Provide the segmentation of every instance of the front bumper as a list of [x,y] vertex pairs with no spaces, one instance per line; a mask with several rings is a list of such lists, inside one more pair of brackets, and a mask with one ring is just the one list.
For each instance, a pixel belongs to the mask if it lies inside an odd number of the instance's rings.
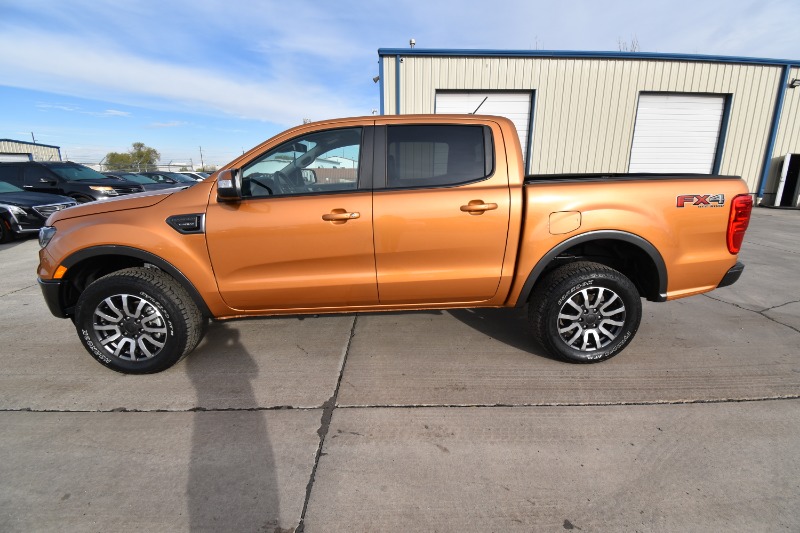
[[745,265],[741,262],[737,262],[734,266],[730,268],[721,281],[718,285],[717,288],[725,287],[734,284],[740,277],[744,269]]
[[63,306],[63,302],[62,298],[65,282],[61,280],[43,280],[37,278],[41,290],[45,301],[51,313],[58,318],[67,318],[69,316]]

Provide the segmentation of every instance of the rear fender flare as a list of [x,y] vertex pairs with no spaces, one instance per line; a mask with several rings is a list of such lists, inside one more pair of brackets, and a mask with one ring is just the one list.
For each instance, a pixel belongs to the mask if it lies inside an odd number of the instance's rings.
[[615,240],[625,242],[634,245],[646,253],[654,263],[658,274],[658,296],[657,301],[666,301],[668,275],[665,261],[655,246],[644,238],[631,233],[615,230],[598,230],[577,235],[562,242],[544,255],[537,263],[529,274],[517,300],[516,307],[523,307],[528,300],[535,284],[552,260],[565,251],[579,244],[597,240]]

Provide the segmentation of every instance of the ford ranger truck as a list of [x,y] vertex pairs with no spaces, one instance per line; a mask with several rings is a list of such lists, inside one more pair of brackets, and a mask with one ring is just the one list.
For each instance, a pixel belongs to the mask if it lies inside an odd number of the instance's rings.
[[753,205],[745,183],[738,177],[702,175],[612,174],[525,176],[521,147],[513,124],[506,118],[468,115],[404,115],[339,119],[302,125],[280,134],[244,154],[207,179],[190,188],[143,193],[55,212],[40,233],[39,283],[52,314],[73,320],[81,343],[96,360],[114,370],[127,373],[153,373],[168,368],[195,348],[209,320],[254,316],[490,307],[528,307],[531,332],[546,351],[570,362],[586,363],[607,360],[631,344],[641,320],[641,299],[659,302],[700,294],[736,282],[744,267],[737,259]]

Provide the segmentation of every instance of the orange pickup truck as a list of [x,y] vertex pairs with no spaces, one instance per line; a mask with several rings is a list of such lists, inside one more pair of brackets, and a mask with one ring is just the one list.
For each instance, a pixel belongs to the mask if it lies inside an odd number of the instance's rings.
[[510,120],[487,116],[407,115],[339,119],[298,126],[264,142],[192,188],[157,191],[82,205],[53,214],[40,233],[39,283],[52,314],[71,318],[88,353],[111,369],[128,373],[152,373],[168,368],[196,347],[208,320],[260,315],[336,313],[467,307],[528,307],[532,332],[546,351],[572,362],[598,362],[618,354],[634,337],[641,319],[641,299],[664,301],[706,292],[736,282],[744,266],[736,260],[753,206],[745,183],[738,177],[699,175],[610,174],[526,176],[517,134]]

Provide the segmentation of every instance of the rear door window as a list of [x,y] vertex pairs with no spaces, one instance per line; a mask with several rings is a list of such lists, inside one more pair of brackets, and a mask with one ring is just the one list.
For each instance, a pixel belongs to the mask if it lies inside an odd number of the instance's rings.
[[22,181],[19,170],[20,167],[17,165],[0,165],[0,181],[4,182],[9,183],[18,187],[22,187]]
[[484,179],[492,173],[491,131],[483,126],[441,125],[406,125],[402,126],[389,126],[387,132],[387,188],[408,188],[450,186],[462,184]]
[[50,186],[52,182],[57,181],[55,176],[51,174],[48,170],[43,167],[36,165],[30,165],[25,167],[24,176],[24,184],[30,186],[35,187]]

